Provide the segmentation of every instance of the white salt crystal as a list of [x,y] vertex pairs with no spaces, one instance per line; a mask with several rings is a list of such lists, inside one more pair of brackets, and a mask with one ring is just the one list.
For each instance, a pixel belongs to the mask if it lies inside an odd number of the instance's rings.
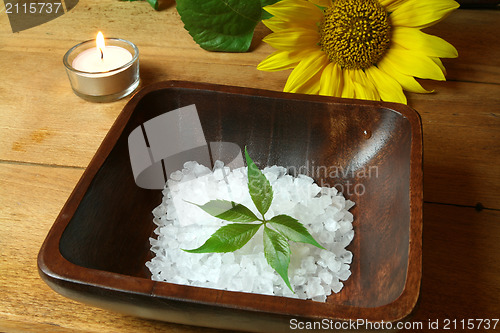
[[222,264],[226,265],[230,265],[230,264],[234,263],[234,254],[233,252],[229,252],[227,253],[223,253],[221,257]]
[[325,260],[323,259],[318,259],[316,263],[318,263],[316,264],[323,268],[326,268],[327,266],[327,264]]
[[338,221],[342,219],[344,217],[345,213],[345,211],[343,210],[339,210],[334,216],[333,214],[333,218]]
[[198,164],[194,167],[193,172],[195,173],[196,177],[201,177],[210,174],[210,169],[205,166]]
[[329,285],[332,281],[333,277],[332,274],[325,270],[321,270],[318,274],[318,278],[319,276],[325,283]]
[[327,259],[327,265],[330,270],[335,273],[339,271],[341,268],[342,263],[336,258],[333,256]]
[[352,262],[352,256],[353,258],[352,252],[348,251],[347,251],[340,256],[340,260],[344,263],[349,264]]
[[345,264],[342,264],[342,267],[338,274],[338,278],[343,281],[347,280],[351,274],[351,271],[349,270],[349,266]]
[[213,168],[214,170],[223,168],[224,167],[224,163],[222,161],[218,160],[214,162],[214,168]]
[[313,273],[316,271],[317,267],[315,263],[315,260],[313,256],[307,256],[302,262],[302,268],[306,270],[307,273]]
[[218,168],[220,169],[216,169],[213,171],[213,175],[214,179],[218,181],[224,179],[224,178],[226,174],[224,171],[226,171],[222,168]]
[[345,246],[346,246],[353,240],[354,236],[354,232],[352,229],[350,230],[346,233],[344,239],[345,237],[345,244],[346,242]]
[[353,214],[349,212],[346,211],[343,220],[344,218],[345,223],[346,222],[352,223],[354,218],[353,219]]
[[324,223],[325,228],[327,231],[334,232],[340,228],[340,226],[338,222],[332,218],[328,218]]
[[309,299],[310,298],[311,298],[324,294],[324,290],[322,286],[321,285],[321,279],[317,277],[312,277],[308,280],[305,291]]
[[286,214],[298,219],[327,250],[320,249],[307,244],[290,242],[292,252],[289,270],[289,276],[295,295],[286,285],[282,279],[268,264],[263,254],[262,229],[241,249],[228,253],[191,254],[181,250],[199,247],[219,228],[228,223],[209,215],[191,203],[203,204],[214,199],[232,200],[246,206],[258,216],[258,212],[248,192],[246,167],[231,170],[220,161],[216,161],[212,170],[195,162],[186,162],[183,169],[172,173],[163,191],[162,203],[153,210],[153,221],[158,227],[153,231],[157,238],[150,238],[151,250],[156,256],[146,263],[153,280],[211,288],[275,295],[324,302],[331,292],[339,292],[343,287],[343,283],[351,274],[349,265],[352,261],[352,253],[344,248],[353,240],[354,232],[352,227],[353,217],[349,210],[355,203],[344,198],[335,188],[319,187],[310,176],[299,175],[295,178],[287,174],[286,168],[278,166],[266,167],[263,172],[273,187],[274,197],[271,207],[266,215],[267,220],[278,214]]
[[348,269],[344,270],[341,270],[338,275],[339,279],[340,280],[344,281],[348,279],[351,275],[351,271]]
[[318,302],[326,302],[326,297],[328,297],[324,294],[320,294],[320,295],[312,297],[312,300]]
[[321,244],[327,244],[332,242],[334,237],[332,233],[328,233],[322,232],[324,233],[321,233],[318,239],[318,240],[320,243]]
[[331,284],[331,288],[334,293],[338,293],[343,287],[343,283],[337,280],[338,281],[336,281]]
[[231,290],[245,291],[244,288],[244,284],[242,278],[240,278],[236,277],[231,280],[228,286],[228,289]]
[[291,284],[292,283],[295,285],[302,285],[306,283],[307,281],[305,276],[301,275],[294,275],[291,280]]
[[345,221],[340,221],[339,224],[340,228],[339,228],[341,233],[344,234],[348,232],[352,229],[352,223]]
[[183,175],[182,171],[176,171],[172,173],[171,172],[170,178],[171,180],[176,181],[180,181],[182,179]]

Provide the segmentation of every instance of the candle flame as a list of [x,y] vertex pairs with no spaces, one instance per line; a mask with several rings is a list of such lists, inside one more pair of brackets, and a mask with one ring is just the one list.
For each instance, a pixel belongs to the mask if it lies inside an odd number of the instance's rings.
[[96,46],[99,51],[100,51],[101,55],[101,59],[102,59],[104,54],[105,44],[104,37],[101,31],[99,31],[96,38]]

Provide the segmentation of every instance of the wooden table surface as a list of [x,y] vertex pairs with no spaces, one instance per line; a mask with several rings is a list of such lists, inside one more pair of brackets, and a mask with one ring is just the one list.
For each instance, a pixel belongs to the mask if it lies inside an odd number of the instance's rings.
[[[3,7],[0,11],[0,332],[157,332],[216,332],[210,329],[185,326],[125,316],[71,301],[52,291],[39,277],[36,264],[37,253],[54,220],[112,124],[129,98],[106,104],[89,103],[72,94],[62,63],[64,53],[78,42],[92,38],[99,29],[109,36],[117,36],[134,42],[140,48],[141,86],[165,80],[175,79],[278,90],[282,89],[288,72],[267,73],[256,70],[256,65],[273,50],[259,40],[269,31],[259,24],[251,51],[243,54],[209,53],[199,48],[185,31],[172,1],[163,1],[163,10],[155,13],[146,2],[123,2],[108,0],[81,0],[75,8],[56,20],[13,34]],[[425,87],[437,91],[428,95],[408,94],[409,104],[422,116],[424,139],[424,196],[423,271],[420,300],[408,321],[423,323],[425,329],[430,321],[459,320],[500,318],[500,36],[500,11],[460,9],[439,24],[426,30],[444,38],[457,47],[460,58],[443,60],[448,71],[447,82],[422,82]]]

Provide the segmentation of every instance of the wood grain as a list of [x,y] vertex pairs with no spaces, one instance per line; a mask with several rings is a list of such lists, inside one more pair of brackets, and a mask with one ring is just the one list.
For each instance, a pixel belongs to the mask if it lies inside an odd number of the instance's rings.
[[[500,268],[500,236],[498,232],[500,217],[500,211],[485,210],[478,212],[474,208],[447,206],[439,204],[424,204],[423,265],[423,273],[420,302],[408,320],[426,323],[430,320],[438,320],[442,323],[444,319],[472,319],[497,318],[500,311],[500,304],[497,297],[500,293],[500,283],[498,275]],[[427,329],[422,332],[433,332]]]
[[[289,72],[264,73],[254,67],[273,50],[259,39],[268,33],[267,28],[259,24],[251,52],[243,54],[210,53],[200,49],[185,30],[171,0],[164,1],[164,10],[155,13],[146,2],[124,2],[108,0],[81,0],[74,9],[57,19],[25,31],[13,34],[6,15],[0,11],[0,187],[0,331],[17,332],[85,331],[90,332],[214,332],[214,330],[155,322],[121,315],[79,304],[56,294],[41,281],[36,270],[36,256],[44,238],[71,191],[127,100],[104,104],[86,103],[72,93],[62,65],[62,56],[74,44],[92,38],[100,28],[109,36],[121,37],[133,41],[140,48],[142,86],[168,79],[179,79],[281,91]],[[410,320],[485,318],[499,313],[500,283],[499,272],[500,194],[499,166],[500,97],[500,12],[496,10],[458,10],[437,25],[425,30],[451,42],[459,50],[459,58],[442,60],[448,71],[447,82],[421,81],[425,88],[437,90],[431,95],[409,94],[409,104],[419,112],[422,118],[424,138],[424,199],[429,202],[424,208],[423,276],[420,302]],[[478,203],[489,209],[477,211],[473,208]]]

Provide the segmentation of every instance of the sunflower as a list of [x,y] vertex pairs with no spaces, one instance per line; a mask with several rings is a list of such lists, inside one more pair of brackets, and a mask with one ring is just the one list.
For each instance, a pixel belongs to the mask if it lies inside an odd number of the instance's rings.
[[445,69],[440,59],[457,57],[458,53],[453,46],[441,38],[424,33],[421,29],[432,25],[441,20],[460,5],[454,1],[450,0],[283,0],[264,8],[274,17],[262,22],[273,31],[263,40],[277,50],[261,62],[257,68],[264,71],[279,71],[293,68],[284,88],[285,92],[327,95],[339,97],[378,100],[406,103],[406,98],[402,90],[419,93],[429,93],[414,78],[445,80]]

